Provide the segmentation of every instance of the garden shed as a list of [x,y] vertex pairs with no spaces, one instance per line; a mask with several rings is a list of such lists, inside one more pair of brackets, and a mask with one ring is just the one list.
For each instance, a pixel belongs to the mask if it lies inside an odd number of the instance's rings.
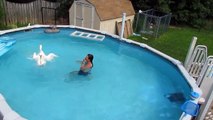
[[116,27],[116,23],[118,23],[122,21],[122,13],[126,13],[126,20],[130,21],[131,24],[132,22],[135,14],[134,9],[130,0],[83,0],[75,0],[70,8],[69,13],[69,19],[70,25],[74,25],[78,26],[83,27],[105,31],[109,33],[115,34],[117,30]]

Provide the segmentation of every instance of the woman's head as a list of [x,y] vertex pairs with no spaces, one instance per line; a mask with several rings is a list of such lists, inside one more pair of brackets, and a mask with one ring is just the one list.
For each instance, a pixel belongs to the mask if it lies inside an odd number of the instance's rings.
[[93,63],[93,55],[92,54],[88,54],[87,56],[91,63],[92,61]]

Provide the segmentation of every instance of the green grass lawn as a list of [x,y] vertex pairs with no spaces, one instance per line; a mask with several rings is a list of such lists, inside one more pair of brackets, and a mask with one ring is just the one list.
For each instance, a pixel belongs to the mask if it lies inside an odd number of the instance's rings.
[[197,45],[206,45],[208,48],[208,55],[213,55],[213,31],[209,30],[202,30],[200,31],[196,29],[185,27],[179,28],[181,27],[170,27],[169,30],[158,38],[154,39],[155,38],[150,38],[147,40],[145,40],[138,36],[130,36],[129,39],[144,43],[164,53],[172,57],[181,61],[182,62],[184,62],[187,52],[191,42],[193,36],[195,36],[198,38],[197,43]]

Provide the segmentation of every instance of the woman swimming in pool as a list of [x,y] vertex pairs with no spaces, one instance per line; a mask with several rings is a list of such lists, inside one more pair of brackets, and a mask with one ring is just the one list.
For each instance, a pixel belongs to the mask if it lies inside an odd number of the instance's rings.
[[78,73],[80,75],[85,75],[89,74],[89,73],[91,70],[93,66],[93,55],[92,54],[88,54],[81,63],[81,65],[80,69]]

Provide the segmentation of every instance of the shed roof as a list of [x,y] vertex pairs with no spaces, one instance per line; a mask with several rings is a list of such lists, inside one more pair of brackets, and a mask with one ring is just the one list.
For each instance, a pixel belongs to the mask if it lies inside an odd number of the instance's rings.
[[133,8],[132,4],[130,0],[86,0],[89,2],[94,5],[94,6],[96,9],[98,15],[101,21],[112,19],[118,18],[122,17],[122,13],[125,12],[126,14],[126,16],[134,15],[135,13],[134,9]]

